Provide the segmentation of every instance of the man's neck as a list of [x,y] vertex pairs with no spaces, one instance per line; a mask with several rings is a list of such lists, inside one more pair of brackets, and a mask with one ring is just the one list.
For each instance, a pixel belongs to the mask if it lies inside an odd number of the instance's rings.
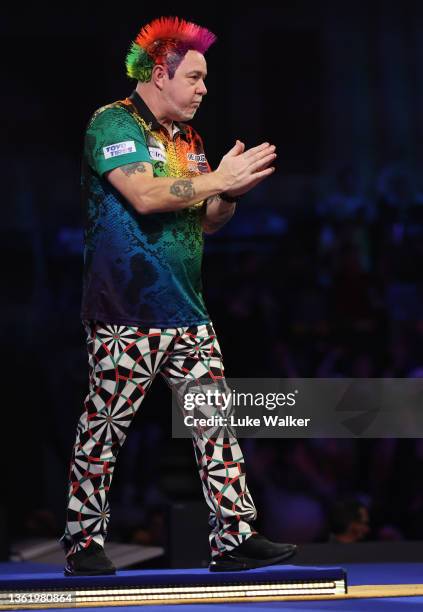
[[162,115],[158,106],[157,100],[154,92],[144,85],[137,83],[136,91],[143,100],[153,114],[157,120],[168,132],[171,138],[173,135],[173,131],[174,125],[173,121]]

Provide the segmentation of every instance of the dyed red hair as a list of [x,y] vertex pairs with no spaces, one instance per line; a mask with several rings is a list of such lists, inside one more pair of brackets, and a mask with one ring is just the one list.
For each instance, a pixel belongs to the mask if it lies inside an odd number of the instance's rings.
[[156,41],[170,40],[179,41],[185,47],[196,50],[203,55],[216,40],[216,36],[207,29],[177,17],[160,17],[143,27],[134,42],[150,53]]
[[155,64],[162,64],[167,66],[169,77],[172,78],[179,64],[188,50],[196,50],[203,55],[216,40],[216,36],[207,29],[177,17],[159,17],[143,27],[132,44],[126,58],[127,75],[142,82],[147,82],[151,80],[152,70]]

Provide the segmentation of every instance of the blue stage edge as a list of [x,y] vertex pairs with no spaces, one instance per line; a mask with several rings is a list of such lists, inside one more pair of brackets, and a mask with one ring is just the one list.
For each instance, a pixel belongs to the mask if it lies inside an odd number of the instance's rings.
[[239,572],[212,573],[205,569],[120,571],[115,576],[97,576],[65,577],[62,572],[6,574],[0,577],[0,609],[40,609],[40,607],[59,608],[64,606],[123,605],[212,602],[275,600],[281,598],[316,595],[330,596],[345,594],[347,590],[346,571],[340,567],[311,567],[281,565]]

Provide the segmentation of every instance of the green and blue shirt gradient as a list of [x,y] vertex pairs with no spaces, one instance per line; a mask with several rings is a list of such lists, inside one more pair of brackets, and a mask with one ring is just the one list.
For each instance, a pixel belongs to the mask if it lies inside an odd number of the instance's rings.
[[210,171],[199,135],[187,124],[177,124],[173,138],[160,125],[137,93],[133,92],[130,97],[98,109],[90,120],[85,137],[82,181],[82,191],[86,214],[83,289],[81,317],[110,323],[155,328],[178,327],[204,324],[210,321],[202,294],[201,268],[203,249],[203,236],[201,218],[204,201],[179,211],[140,215],[128,201],[107,180],[106,173],[120,166],[136,162],[152,163],[154,176],[189,178]]

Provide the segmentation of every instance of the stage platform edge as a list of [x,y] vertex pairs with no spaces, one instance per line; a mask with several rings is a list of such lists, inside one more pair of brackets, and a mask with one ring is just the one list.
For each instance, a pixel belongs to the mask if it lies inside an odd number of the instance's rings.
[[82,577],[65,577],[62,573],[36,574],[20,574],[0,576],[0,610],[45,609],[55,609],[75,607],[118,606],[211,603],[220,603],[318,598],[331,599],[347,593],[346,571],[340,567],[308,567],[281,565],[240,572],[210,572],[204,569],[178,570],[143,570],[119,572],[114,576]]

